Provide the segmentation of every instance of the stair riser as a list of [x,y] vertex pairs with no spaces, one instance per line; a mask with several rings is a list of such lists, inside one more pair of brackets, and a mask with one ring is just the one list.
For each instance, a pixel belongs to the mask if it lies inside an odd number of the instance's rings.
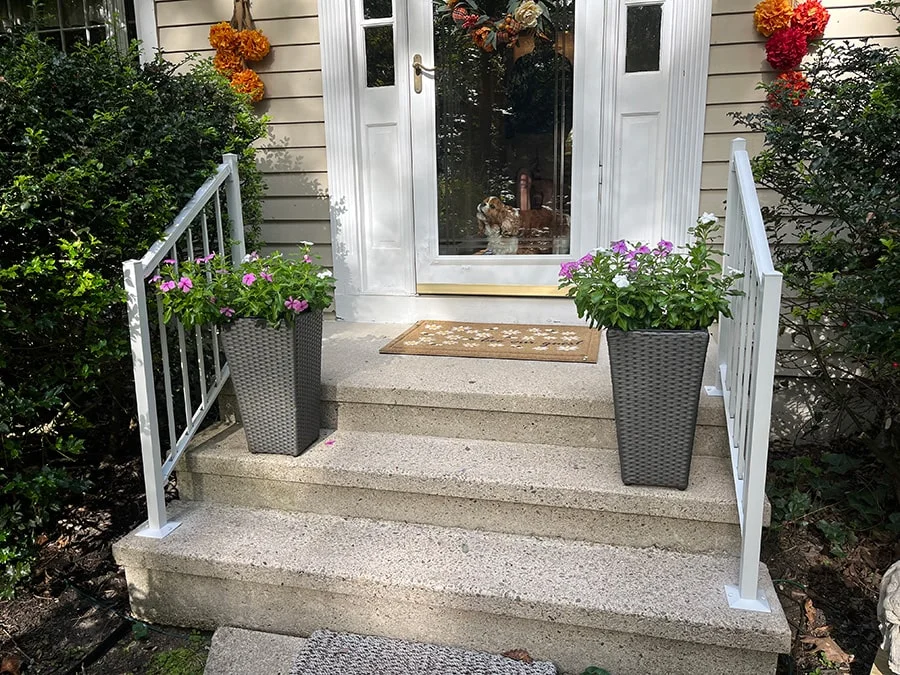
[[523,619],[500,614],[397,600],[372,592],[366,596],[268,583],[185,574],[125,566],[134,616],[150,622],[211,630],[226,625],[284,634],[307,635],[318,628],[386,636],[498,652],[516,648],[527,649],[533,658],[554,661],[562,672],[577,673],[592,665],[601,666],[618,675],[725,673],[732,675],[759,675],[775,672],[775,654],[577,626],[546,620]]
[[268,479],[191,472],[183,470],[178,473],[179,495],[184,499],[250,507],[312,512],[340,516],[359,517],[527,535],[556,537],[635,547],[655,546],[678,551],[732,553],[740,548],[740,530],[736,524],[569,508],[384,490],[280,481]]
[[[366,403],[323,401],[323,424],[324,428],[360,431],[378,431],[405,434],[572,446],[617,448],[615,423],[613,419],[527,413],[522,413]],[[699,455],[726,456],[728,446],[726,426],[698,425],[695,437],[694,453]]]

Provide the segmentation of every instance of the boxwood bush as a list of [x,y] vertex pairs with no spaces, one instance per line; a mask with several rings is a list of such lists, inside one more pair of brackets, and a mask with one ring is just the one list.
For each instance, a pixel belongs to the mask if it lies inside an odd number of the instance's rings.
[[27,577],[35,535],[73,484],[64,468],[67,460],[78,454],[133,453],[136,446],[127,444],[134,416],[131,364],[122,285],[121,261],[142,255],[228,151],[240,155],[246,222],[251,239],[260,226],[262,181],[254,160],[253,142],[264,135],[265,124],[208,64],[199,61],[188,69],[160,60],[141,66],[134,50],[123,54],[112,44],[99,44],[64,55],[24,30],[0,35],[0,423],[0,595],[9,595],[15,584]]

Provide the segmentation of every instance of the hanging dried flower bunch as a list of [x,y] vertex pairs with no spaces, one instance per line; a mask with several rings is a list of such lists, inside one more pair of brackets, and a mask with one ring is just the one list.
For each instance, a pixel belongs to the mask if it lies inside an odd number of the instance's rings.
[[209,43],[217,50],[213,63],[217,71],[229,79],[234,89],[249,96],[252,102],[259,102],[263,98],[265,91],[264,85],[257,73],[247,66],[247,63],[260,61],[270,53],[270,42],[256,27],[250,12],[250,0],[235,0],[233,16],[230,22],[222,22],[212,26],[209,33]]
[[767,60],[773,69],[781,73],[768,97],[770,106],[778,107],[779,93],[787,92],[793,105],[799,105],[809,88],[806,78],[800,72],[793,72],[798,68],[813,42],[822,38],[830,16],[820,0],[804,0],[795,6],[794,0],[761,0],[756,6],[754,13],[754,23],[757,30],[768,39],[766,43]]
[[498,17],[485,14],[479,6],[477,0],[433,0],[438,17],[448,17],[461,30],[468,34],[473,43],[486,52],[493,52],[504,46],[511,47],[517,44],[520,36],[537,36],[548,40],[553,28],[550,18],[550,10],[556,6],[554,0],[509,0],[506,12]]

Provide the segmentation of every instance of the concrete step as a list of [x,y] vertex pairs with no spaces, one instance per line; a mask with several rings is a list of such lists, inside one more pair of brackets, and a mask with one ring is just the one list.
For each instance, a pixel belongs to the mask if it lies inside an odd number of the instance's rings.
[[740,533],[734,484],[728,459],[708,456],[695,456],[689,488],[684,491],[662,488],[625,486],[621,481],[616,450],[338,430],[298,457],[249,453],[241,426],[218,425],[206,431],[178,468],[178,489],[182,498],[244,506],[373,518],[540,536],[552,536],[634,547],[656,546],[672,550],[738,552]]
[[170,505],[171,515],[182,524],[162,541],[130,534],[114,546],[115,559],[125,568],[134,614],[148,621],[209,629],[227,625],[282,634],[307,635],[317,627],[501,652],[513,646],[527,649],[536,659],[553,660],[563,671],[580,672],[589,665],[601,665],[617,675],[724,673],[735,675],[774,673],[776,654],[789,649],[790,632],[767,571],[761,566],[762,586],[774,610],[770,614],[733,610],[727,606],[723,587],[737,578],[737,560],[732,557],[623,547],[434,526],[247,508],[197,502]]
[[[323,427],[347,430],[372,431],[516,442],[615,448],[616,442],[612,393],[605,339],[597,364],[541,362],[489,359],[382,355],[377,350],[409,326],[390,324],[348,324],[341,322],[326,322],[323,346]],[[695,446],[695,454],[726,456],[727,436],[722,399],[701,395]],[[716,384],[715,356],[717,351],[715,342],[711,340],[703,383]],[[664,444],[667,430],[654,428],[652,420],[648,420],[648,434],[656,434]]]
[[223,627],[216,630],[211,642],[209,655],[203,675],[290,675],[298,654],[307,640],[298,637],[261,632],[229,627]]

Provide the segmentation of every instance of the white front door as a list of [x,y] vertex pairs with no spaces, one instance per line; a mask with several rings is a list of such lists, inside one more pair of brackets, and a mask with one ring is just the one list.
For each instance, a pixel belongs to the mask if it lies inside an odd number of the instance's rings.
[[[330,197],[339,306],[342,316],[418,315],[418,305],[432,307],[431,295],[455,294],[540,296],[555,294],[559,264],[620,238],[655,242],[660,236],[681,244],[698,208],[712,0],[543,0],[551,16],[541,36],[522,33],[516,46],[482,50],[464,28],[436,15],[433,0],[319,0]],[[494,18],[506,14],[509,0],[478,0],[478,7]],[[453,298],[439,307],[470,307]]]
[[[584,27],[602,25],[602,2],[560,0],[544,4],[549,13],[542,36],[537,29],[522,31],[516,40],[479,47],[470,32],[447,16],[436,14],[432,0],[409,0],[410,97],[417,283],[419,293],[555,294],[560,263],[580,254],[585,244],[596,245],[599,181],[585,178],[577,168],[583,162],[599,167],[599,138],[586,130],[585,90],[577,84],[583,67],[599,78],[601,64],[581,66],[587,60],[581,42],[587,42]],[[503,17],[508,0],[482,0],[477,4],[488,17]],[[595,205],[584,213],[583,204]],[[583,146],[579,140],[594,138]]]

